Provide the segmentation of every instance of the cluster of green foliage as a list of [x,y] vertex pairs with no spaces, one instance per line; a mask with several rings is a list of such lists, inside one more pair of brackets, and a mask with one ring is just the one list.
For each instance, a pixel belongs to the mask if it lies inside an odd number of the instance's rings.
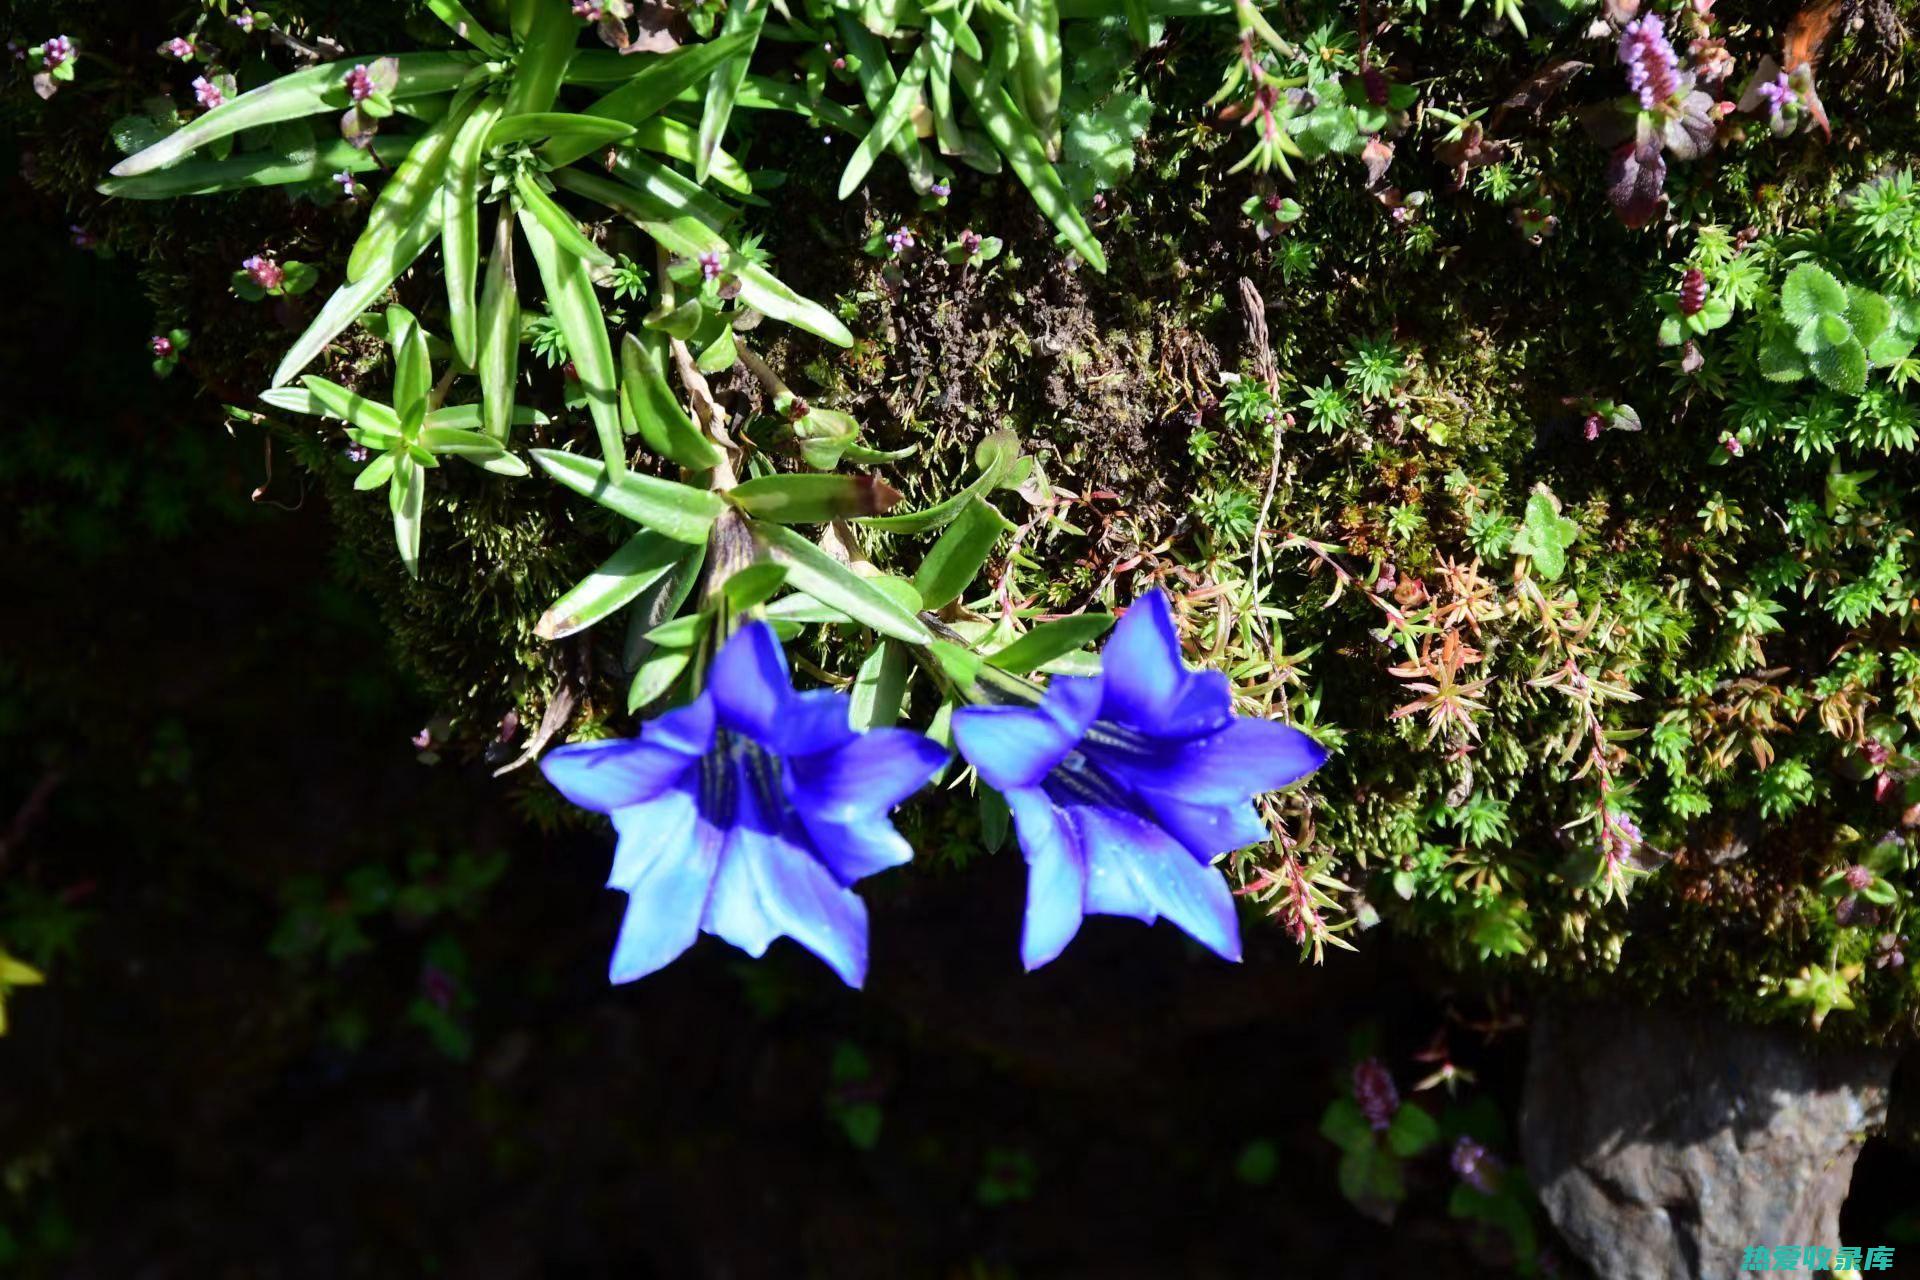
[[[1250,708],[1289,718],[1338,750],[1317,784],[1270,806],[1275,840],[1235,859],[1248,889],[1315,955],[1379,918],[1428,937],[1455,963],[1615,990],[1706,993],[1754,1017],[1808,1016],[1868,1037],[1911,1034],[1920,996],[1902,952],[1912,912],[1920,651],[1909,648],[1920,243],[1910,45],[1877,18],[1816,48],[1833,137],[1720,120],[1711,159],[1675,167],[1647,229],[1622,227],[1577,106],[1618,95],[1611,30],[1598,6],[1498,6],[1496,25],[1390,4],[1364,30],[1345,6],[976,4],[688,10],[701,40],[658,54],[555,46],[509,13],[461,19],[472,50],[397,54],[368,146],[328,137],[348,61],[258,82],[293,114],[208,127],[253,94],[187,122],[151,110],[121,141],[170,149],[108,191],[161,196],[276,180],[348,224],[328,177],[392,168],[350,250],[336,225],[287,241],[340,285],[270,382],[325,358],[327,376],[271,393],[264,409],[346,419],[396,498],[385,513],[354,506],[341,434],[241,405],[324,480],[360,573],[473,742],[513,707],[532,725],[565,696],[580,735],[673,693],[728,610],[762,607],[880,722],[976,674],[963,653],[921,670],[924,608],[1009,670],[1073,670],[1113,604],[1152,581],[1174,589],[1195,650],[1231,670]],[[1780,49],[1790,15],[1750,4],[1699,37],[1748,62]],[[746,523],[759,564],[714,598],[692,596],[715,527]],[[555,488],[431,468],[443,451],[500,463],[524,443]],[[161,323],[192,325],[195,362],[264,363],[203,315],[162,308]],[[1006,818],[989,806],[945,820],[956,857],[1004,843]],[[1050,230],[998,212],[989,238],[952,224],[995,209],[1002,166]],[[413,585],[380,570],[387,526],[434,547]],[[860,139],[843,168],[790,152],[826,128]],[[827,210],[858,187],[873,204],[850,237]],[[1110,285],[1062,267],[1053,232],[1092,267],[1113,258]],[[438,242],[445,273],[426,290],[404,272]],[[159,246],[165,230],[116,211],[130,246]],[[395,285],[410,308],[355,325]],[[970,353],[932,370],[922,362],[928,341]],[[767,275],[770,250],[819,303]],[[756,328],[762,315],[849,350]],[[801,396],[773,370],[783,360],[820,390]],[[539,276],[546,304],[522,303],[520,274]],[[884,153],[900,161],[905,193],[874,169]],[[162,163],[228,139],[229,154]],[[825,525],[830,554],[791,526]],[[537,270],[515,274],[516,229]],[[782,110],[800,127],[741,122]]]

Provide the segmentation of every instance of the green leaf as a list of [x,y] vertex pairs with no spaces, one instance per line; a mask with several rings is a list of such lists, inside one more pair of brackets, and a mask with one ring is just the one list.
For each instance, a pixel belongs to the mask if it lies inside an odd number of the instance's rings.
[[1320,1134],[1344,1152],[1373,1147],[1375,1143],[1374,1134],[1366,1118],[1353,1099],[1342,1097],[1332,1102],[1322,1116],[1319,1127]]
[[[862,93],[869,111],[879,115],[896,86],[896,78],[885,48],[878,37],[853,15],[844,11],[836,15],[842,38],[852,58]],[[936,176],[915,132],[896,130],[883,140],[906,167],[910,184],[917,193],[926,193]]]
[[379,298],[441,232],[441,203],[432,200],[417,221],[403,229],[400,236],[358,280],[343,285],[333,294],[303,334],[284,355],[271,380],[273,386],[283,385],[296,375]]
[[1418,1155],[1439,1140],[1440,1130],[1438,1122],[1430,1113],[1413,1103],[1404,1103],[1395,1112],[1387,1132],[1388,1146],[1395,1154],[1404,1158]]
[[[697,45],[684,46],[660,57],[648,59],[619,87],[584,109],[587,114],[637,125],[664,110],[676,98],[750,43],[747,34],[734,34]],[[595,149],[574,150],[556,146],[542,157],[554,168],[561,168]]]
[[403,419],[414,415],[416,409],[423,420],[426,410],[425,403],[432,386],[431,369],[425,335],[414,316],[404,308],[396,305],[388,308],[386,316],[388,340],[392,347],[395,361],[394,407]]
[[639,667],[630,686],[627,705],[628,713],[635,713],[665,695],[681,677],[691,662],[693,655],[689,648],[663,648],[646,659]]
[[371,460],[355,480],[354,487],[356,491],[368,491],[390,483],[397,461],[404,455],[398,452],[388,451],[380,454]]
[[643,529],[551,606],[539,619],[534,633],[542,639],[555,640],[583,631],[629,604],[683,562],[685,545]]
[[630,137],[635,132],[631,124],[594,115],[541,111],[501,116],[488,135],[486,142],[488,150],[539,139],[556,139],[584,145],[588,154]]
[[475,300],[478,271],[481,204],[480,178],[482,157],[488,134],[500,116],[501,103],[488,100],[473,112],[454,139],[442,195],[442,258],[447,281],[450,336],[459,364],[477,369],[479,341],[479,326]]
[[788,566],[788,581],[794,588],[882,634],[913,644],[927,645],[933,638],[922,623],[885,591],[802,536],[782,526],[755,521],[753,532],[774,562]]
[[530,213],[546,230],[558,246],[567,253],[595,266],[609,268],[615,265],[613,258],[588,238],[572,215],[562,208],[543,190],[530,172],[523,170],[515,177],[515,192],[519,199],[523,215]]
[[[471,431],[484,430],[482,405],[443,406],[426,414],[422,424],[428,428],[455,428]],[[545,425],[550,421],[546,414],[529,406],[514,406],[512,414],[513,425]]]
[[662,624],[648,633],[646,639],[659,646],[669,648],[683,648],[697,644],[712,621],[712,615],[707,611],[675,618]]
[[894,533],[921,533],[940,529],[957,517],[970,501],[991,491],[1003,481],[1021,457],[1018,438],[1012,431],[1002,429],[991,433],[981,441],[975,452],[975,462],[982,472],[972,483],[943,501],[927,508],[894,516],[878,516],[866,518],[861,522],[871,527]]
[[[632,220],[670,252],[689,259],[711,251],[726,256],[736,253],[734,246],[705,223],[660,201],[650,192],[569,168],[552,175],[558,185],[604,204]],[[804,330],[842,347],[853,346],[852,334],[827,310],[795,293],[759,265],[742,265],[735,274],[740,284],[740,301],[765,315]]]
[[422,427],[418,442],[433,454],[456,456],[471,461],[492,473],[510,476],[524,476],[530,472],[524,461],[505,451],[495,439],[481,432],[445,426]]
[[400,161],[421,136],[380,136],[369,149],[357,148],[340,138],[317,144],[309,137],[300,147],[243,153],[222,158],[188,159],[164,169],[138,176],[103,180],[96,189],[102,194],[117,198],[152,200],[274,186],[325,181],[337,172],[367,172]]
[[428,7],[456,34],[467,40],[492,58],[504,58],[510,51],[501,39],[490,32],[478,22],[460,0],[426,0]]
[[533,449],[532,457],[553,479],[600,504],[668,538],[690,544],[704,544],[713,523],[726,507],[722,499],[704,490],[630,472],[610,481],[604,463],[555,450]]
[[862,138],[842,173],[838,189],[838,197],[844,200],[860,185],[883,149],[887,147],[898,132],[908,127],[914,108],[918,104],[932,64],[932,45],[924,40],[918,47],[882,108],[875,113],[873,125]]
[[1565,570],[1567,549],[1577,540],[1578,524],[1560,515],[1552,498],[1546,494],[1537,492],[1530,496],[1521,528],[1514,540],[1511,549],[1514,554],[1528,556],[1543,579],[1549,581],[1557,580]]
[[630,331],[621,342],[621,388],[626,408],[644,442],[654,452],[692,471],[704,471],[718,465],[725,457],[724,451],[703,433],[681,406],[665,375],[664,340],[650,333],[645,339]]
[[602,311],[594,290],[586,261],[560,249],[544,222],[522,210],[519,215],[521,230],[532,251],[555,318],[562,331],[594,423],[604,461],[615,475],[625,471],[625,447],[620,418],[618,380]]
[[570,62],[576,50],[582,23],[573,15],[569,6],[544,0],[536,0],[524,18],[524,27],[517,21],[515,30],[519,46],[505,111],[508,115],[546,112],[552,108]]
[[326,413],[367,429],[397,434],[400,429],[400,417],[391,407],[369,400],[357,393],[321,377],[311,375],[303,379],[308,392]]
[[1892,320],[1892,308],[1887,299],[1879,294],[1857,287],[1848,287],[1845,321],[1851,332],[1851,336],[1864,346],[1870,345],[1888,329]]
[[396,461],[389,492],[396,542],[404,566],[410,576],[417,579],[421,554],[424,496],[426,480],[425,472],[410,455],[394,454]]
[[[230,100],[111,169],[112,177],[131,177],[163,168],[199,148],[233,134],[344,107],[347,102],[345,75],[368,59],[347,59],[289,74]],[[479,68],[472,53],[405,53],[394,58],[399,78],[390,95],[398,101],[452,91]]]
[[1834,276],[1822,268],[1812,264],[1803,264],[1791,272],[1780,291],[1781,314],[1795,327],[1805,327],[1824,315],[1843,315],[1847,306],[1847,291]]
[[1094,270],[1103,274],[1107,268],[1104,254],[1047,156],[1047,148],[1033,125],[1019,110],[1003,85],[993,84],[979,62],[962,54],[955,57],[953,72],[995,144],[1032,195],[1040,210]]
[[898,721],[907,683],[912,667],[908,653],[896,643],[882,639],[875,644],[857,670],[851,693],[851,724],[858,732],[894,725]]
[[743,613],[764,603],[785,585],[787,571],[784,565],[760,562],[748,565],[736,570],[726,580],[721,590],[729,604],[736,612]]
[[1763,376],[1772,381],[1791,382],[1807,377],[1808,372],[1806,360],[1798,349],[1792,331],[1776,325],[1766,334],[1759,351],[1759,369]]
[[[662,114],[643,122],[635,131],[633,142],[635,146],[691,164],[698,153],[698,139],[692,126]],[[724,149],[716,148],[709,160],[709,177],[715,182],[741,195],[752,195],[753,187],[750,177],[737,159]]]
[[412,148],[379,193],[368,215],[366,225],[350,252],[346,272],[347,281],[354,284],[377,270],[407,229],[416,226],[429,206],[442,218],[440,192],[455,139],[474,105],[469,97],[431,128]]
[[681,557],[665,576],[634,600],[628,612],[627,634],[623,649],[623,667],[634,671],[655,647],[646,638],[647,634],[677,614],[691,594],[701,576],[707,552],[706,545],[676,544],[680,546]]
[[1808,357],[1808,364],[1816,378],[1831,389],[1849,395],[1860,395],[1865,389],[1867,362],[1865,350],[1858,341],[1848,341],[1842,344],[1823,348]]
[[1110,614],[1081,614],[1038,625],[989,656],[990,661],[1002,670],[1018,674],[1031,672],[1065,655],[1082,649],[1110,629],[1116,619]]
[[963,594],[974,581],[1002,534],[1015,527],[982,499],[975,497],[970,499],[928,552],[913,580],[926,608],[937,611]]
[[727,494],[734,504],[753,517],[789,524],[816,524],[843,517],[869,514],[891,503],[897,496],[891,488],[875,477],[832,474],[782,474],[756,478],[739,484]]
[[484,430],[504,443],[508,439],[515,416],[515,389],[517,381],[521,316],[513,259],[513,229],[518,212],[510,196],[501,202],[495,229],[495,238],[480,299],[477,362],[476,367],[482,391]]
[[748,70],[752,49],[758,43],[770,5],[769,0],[736,0],[727,8],[722,35],[744,38],[744,45],[740,52],[715,69],[709,81],[699,128],[694,164],[696,181],[704,184],[714,166],[737,97]]

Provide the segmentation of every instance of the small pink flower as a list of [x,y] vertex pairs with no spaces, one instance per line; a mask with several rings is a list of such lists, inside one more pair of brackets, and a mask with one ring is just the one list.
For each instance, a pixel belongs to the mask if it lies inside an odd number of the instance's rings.
[[231,21],[233,25],[245,32],[251,33],[256,20],[251,11],[244,11],[232,16]]
[[1729,456],[1737,458],[1743,456],[1745,451],[1744,446],[1738,438],[1731,433],[1724,433],[1719,443]]
[[366,65],[360,64],[351,69],[343,79],[353,102],[363,102],[372,96],[375,90],[369,70]]
[[604,17],[605,5],[599,0],[574,0],[572,11],[575,16],[587,22],[598,22]]
[[930,194],[936,198],[944,199],[951,195],[951,185],[943,181],[935,181],[929,188]]
[[222,106],[226,100],[223,90],[203,76],[195,79],[192,86],[199,104],[204,109],[211,110]]
[[85,227],[78,224],[72,224],[69,229],[71,242],[75,248],[83,250],[91,250],[97,247],[99,243],[98,236]]
[[708,280],[716,279],[721,275],[723,268],[721,256],[716,250],[698,254],[697,261],[701,269],[703,279]]
[[1379,1058],[1369,1057],[1355,1064],[1352,1074],[1352,1091],[1356,1103],[1374,1131],[1381,1132],[1388,1130],[1401,1102],[1390,1071]]
[[1780,73],[1774,81],[1762,83],[1756,86],[1756,91],[1767,104],[1770,116],[1778,118],[1786,108],[1797,104],[1800,100],[1798,93],[1790,87],[1790,82],[1786,73]]
[[356,463],[365,463],[372,454],[366,446],[356,443],[352,443],[347,446],[345,453],[349,461]]
[[1603,425],[1601,416],[1595,412],[1586,416],[1583,426],[1583,436],[1589,442],[1597,440],[1602,433]]
[[962,231],[958,239],[963,251],[969,256],[978,253],[982,242],[982,237],[969,228]]
[[190,39],[183,37],[173,37],[163,48],[167,54],[183,62],[189,61],[195,56],[196,50],[195,46]]
[[1874,873],[1865,866],[1856,864],[1848,868],[1844,874],[1847,885],[1854,890],[1859,891],[1869,888],[1874,882]]
[[150,339],[151,352],[154,356],[163,359],[174,355],[174,345],[170,339],[164,336],[155,336]]
[[72,59],[75,54],[75,47],[71,38],[63,35],[54,37],[46,41],[42,49],[44,69],[51,71]]
[[886,242],[891,248],[895,254],[903,253],[913,248],[915,244],[915,239],[910,229],[903,226],[886,236]]
[[278,289],[283,285],[285,278],[284,268],[271,258],[260,255],[256,255],[245,260],[242,264],[243,269],[247,271],[255,284],[263,290],[270,292]]
[[351,171],[344,170],[332,175],[332,180],[341,187],[343,197],[350,200],[358,197],[362,190],[355,177]]

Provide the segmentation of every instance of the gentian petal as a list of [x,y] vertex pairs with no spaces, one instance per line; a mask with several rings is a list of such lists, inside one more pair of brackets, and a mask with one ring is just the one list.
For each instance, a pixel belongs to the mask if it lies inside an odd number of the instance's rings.
[[772,629],[765,622],[750,621],[728,639],[714,659],[708,675],[708,686],[721,724],[765,743],[772,743],[793,693],[784,654]]
[[702,698],[687,706],[667,713],[648,725],[642,738],[594,741],[563,746],[549,753],[539,763],[544,775],[574,805],[606,814],[620,807],[651,801],[676,782],[713,741],[712,705]]
[[1207,669],[1188,672],[1186,685],[1182,693],[1156,724],[1133,726],[1154,737],[1186,739],[1216,732],[1233,719],[1231,683],[1223,672]]
[[963,708],[955,712],[952,722],[955,745],[987,784],[1003,792],[1034,786],[1082,740],[1099,707],[1099,681],[1078,677],[1056,677],[1038,708],[1000,706]]
[[1167,743],[1163,749],[1096,748],[1091,754],[1105,772],[1133,789],[1166,793],[1187,803],[1229,804],[1288,785],[1321,766],[1328,751],[1304,732],[1276,721],[1238,717],[1220,732],[1182,743]]
[[1055,959],[1078,932],[1084,916],[1088,872],[1067,817],[1038,789],[1019,789],[1005,794],[1029,869],[1026,904],[1021,943],[1022,963],[1029,972]]
[[1202,861],[1267,840],[1271,833],[1254,805],[1246,801],[1217,805],[1189,804],[1160,792],[1142,792],[1139,796],[1150,808],[1156,821],[1191,853]]
[[1164,593],[1155,588],[1136,600],[1117,625],[1102,653],[1103,698],[1100,717],[1131,726],[1151,728],[1173,713],[1187,691],[1190,674],[1183,661],[1170,609]]
[[933,740],[909,729],[881,728],[858,735],[837,748],[803,756],[790,756],[787,761],[790,799],[802,813],[840,824],[862,818],[883,820],[886,813],[920,788],[947,760],[947,751]]
[[727,832],[703,927],[758,958],[776,937],[789,936],[827,963],[850,986],[859,987],[864,979],[867,955],[867,916],[860,897],[839,883],[809,847],[804,827],[767,811],[759,790],[740,768],[734,824]]
[[703,820],[690,793],[672,792],[654,802],[617,811],[614,819],[620,834],[612,882],[629,893],[628,905],[610,963],[609,978],[614,983],[626,983],[661,969],[688,949],[697,937],[718,864],[722,833]]
[[790,758],[834,749],[854,740],[859,736],[850,723],[851,699],[828,688],[792,694],[788,697],[770,728],[769,736],[759,739],[776,753]]
[[801,818],[817,855],[842,885],[851,885],[868,876],[909,862],[913,855],[912,848],[884,817],[869,816],[844,824],[818,818],[801,809]]
[[[1093,909],[1093,883],[1106,878],[1125,876],[1131,880],[1135,894],[1113,894],[1113,900],[1129,906],[1143,902],[1153,916],[1165,917],[1225,960],[1241,959],[1239,931],[1232,896],[1221,870],[1197,861],[1161,828],[1132,814],[1112,809],[1078,805],[1072,811],[1089,863],[1089,909]],[[1116,913],[1135,915],[1132,910]]]

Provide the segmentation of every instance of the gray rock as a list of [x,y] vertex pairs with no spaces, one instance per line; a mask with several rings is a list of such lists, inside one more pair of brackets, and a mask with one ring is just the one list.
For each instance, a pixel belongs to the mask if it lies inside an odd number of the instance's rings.
[[1816,1053],[1804,1035],[1736,1024],[1712,1013],[1616,1007],[1545,1009],[1534,1021],[1521,1122],[1523,1157],[1547,1212],[1567,1242],[1601,1280],[1732,1280],[1740,1275],[1745,1248],[1762,1245],[1839,1246],[1839,1214],[1864,1132],[1884,1121],[1895,1054],[1860,1050]]

